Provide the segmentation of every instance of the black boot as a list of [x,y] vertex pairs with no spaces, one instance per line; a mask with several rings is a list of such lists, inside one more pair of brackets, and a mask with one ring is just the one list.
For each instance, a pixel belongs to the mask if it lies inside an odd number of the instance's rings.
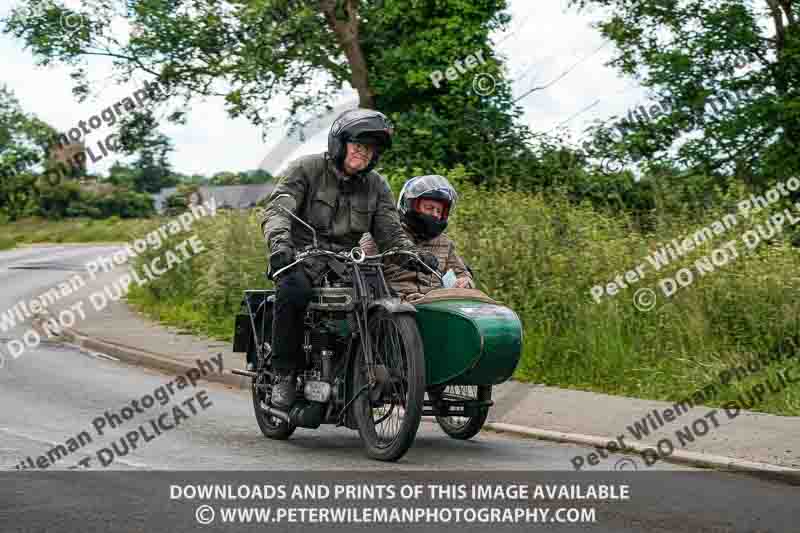
[[271,404],[280,410],[288,412],[294,403],[296,398],[296,378],[294,373],[284,373],[276,372],[272,387],[271,400]]

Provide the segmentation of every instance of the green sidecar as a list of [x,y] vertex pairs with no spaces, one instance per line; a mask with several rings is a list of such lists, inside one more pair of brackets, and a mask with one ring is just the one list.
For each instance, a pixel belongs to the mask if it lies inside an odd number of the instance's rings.
[[[417,416],[434,416],[445,433],[456,439],[470,439],[482,429],[492,405],[492,387],[508,380],[516,369],[522,350],[522,325],[516,313],[475,289],[437,289],[420,299],[403,303],[397,298],[384,299],[377,309],[397,309],[402,316],[413,317],[419,334],[419,366],[424,362],[424,381],[420,379],[420,390],[426,397]],[[351,352],[356,353],[360,346],[353,325],[354,294],[351,288],[319,288],[309,310],[309,319],[317,312],[317,318],[310,321],[316,329],[307,329],[305,347],[308,367],[302,379],[320,386],[322,380],[332,389],[329,412],[321,422],[343,424],[357,430],[354,420],[342,415],[352,401],[353,387],[348,388],[347,371]],[[264,420],[272,420],[263,414],[263,392],[256,387],[261,375],[256,371],[260,350],[268,360],[271,349],[274,290],[246,290],[242,308],[236,319],[233,351],[247,353],[248,370],[233,372],[253,379],[254,404],[262,432],[270,438],[288,438],[295,426],[267,426]],[[324,353],[333,364],[326,365],[322,359]],[[299,427],[319,427],[318,423]]]
[[434,416],[442,429],[453,438],[468,439],[478,433],[485,422],[492,404],[491,395],[492,386],[507,381],[515,371],[522,352],[522,324],[516,313],[477,290],[465,289],[440,289],[429,292],[424,298],[412,302],[416,308],[416,320],[425,349],[427,395],[423,415]]

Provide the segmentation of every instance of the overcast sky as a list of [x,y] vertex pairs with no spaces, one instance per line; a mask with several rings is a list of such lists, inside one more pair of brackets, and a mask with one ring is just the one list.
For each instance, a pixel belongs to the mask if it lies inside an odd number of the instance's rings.
[[[519,101],[525,110],[524,119],[534,131],[549,131],[559,126],[568,128],[576,141],[592,119],[605,119],[614,114],[625,114],[627,110],[646,101],[645,94],[634,81],[621,78],[614,70],[604,65],[612,56],[614,50],[591,25],[596,16],[567,8],[567,0],[511,0],[512,23],[509,30],[493,37],[498,52],[506,58],[517,98],[533,87],[547,84],[574,66],[572,71],[545,90],[535,92]],[[262,141],[261,129],[252,125],[245,119],[232,119],[227,116],[221,98],[195,102],[187,123],[184,127],[164,122],[159,130],[172,139],[175,149],[172,155],[172,163],[176,171],[187,174],[197,173],[211,175],[222,170],[239,171],[259,168],[268,153],[276,155],[278,160],[324,150],[326,131],[322,131],[297,149],[276,149],[276,144],[286,136],[276,129],[266,141]],[[72,95],[69,69],[64,67],[37,67],[30,52],[24,50],[21,42],[7,35],[0,35],[0,56],[4,67],[0,80],[12,89],[26,111],[33,113],[60,131],[66,131],[138,89],[139,85],[117,86],[111,80],[107,63],[100,58],[89,65],[95,96],[79,104]],[[91,172],[105,172],[115,159],[113,155],[89,167]],[[111,133],[111,129],[105,126],[88,136],[88,146]],[[0,0],[0,17],[5,17],[20,0]],[[275,100],[274,111],[277,116],[284,116],[285,102]],[[452,50],[452,60],[464,58],[471,50]],[[339,103],[351,102],[354,92],[345,90]],[[269,166],[272,171],[280,166],[272,156]],[[122,24],[119,31],[125,32],[127,28]]]

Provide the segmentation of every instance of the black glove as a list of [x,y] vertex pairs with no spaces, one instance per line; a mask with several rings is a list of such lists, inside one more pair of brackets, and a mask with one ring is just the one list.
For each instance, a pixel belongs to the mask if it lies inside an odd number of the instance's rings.
[[283,248],[271,254],[269,259],[270,267],[270,277],[274,276],[274,273],[290,264],[294,261],[294,251],[290,248]]
[[[430,268],[436,271],[438,270],[439,262],[435,255],[426,251],[419,251],[417,254],[422,262]],[[425,273],[431,273],[426,269],[418,261],[410,256],[406,256],[407,258],[404,267],[409,270],[418,271]]]

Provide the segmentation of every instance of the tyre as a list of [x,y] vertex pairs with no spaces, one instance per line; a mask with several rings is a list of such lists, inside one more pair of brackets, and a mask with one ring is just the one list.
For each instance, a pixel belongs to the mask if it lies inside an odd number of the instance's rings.
[[[488,416],[489,406],[481,409],[479,415],[467,417],[458,416],[436,417],[436,421],[445,433],[449,436],[456,439],[465,440],[472,438],[480,432]],[[441,394],[442,399],[447,400],[468,400],[472,399],[487,400],[491,398],[491,386],[448,385]]]
[[[264,436],[271,439],[278,440],[285,440],[289,438],[295,430],[296,427],[276,417],[267,415],[261,407],[262,402],[266,404],[271,394],[271,390],[272,386],[270,378],[263,375],[257,378],[253,378],[251,387],[254,409],[257,422]],[[271,367],[267,359],[266,368],[269,371]]]
[[404,455],[413,443],[421,421],[425,390],[425,373],[424,348],[414,317],[406,314],[393,314],[380,308],[370,317],[366,331],[371,340],[374,362],[372,370],[376,378],[376,386],[369,388],[369,369],[360,343],[352,367],[353,392],[357,395],[351,407],[366,453],[371,458],[383,461],[396,461]]

